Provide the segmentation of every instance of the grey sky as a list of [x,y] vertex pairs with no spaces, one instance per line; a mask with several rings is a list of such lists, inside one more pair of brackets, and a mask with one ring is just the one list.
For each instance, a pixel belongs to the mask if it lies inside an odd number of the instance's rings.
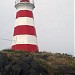
[[[73,16],[74,12],[74,0],[36,0],[35,2],[36,8],[34,9],[34,13],[35,25],[37,33],[37,37],[39,49],[41,51],[56,52],[66,53],[73,54],[74,52],[74,14]],[[13,32],[13,30],[15,22],[15,16],[16,10],[14,6],[15,0],[1,0],[0,3],[0,38],[8,39],[12,40]],[[0,49],[10,48],[12,43],[12,41],[0,40]]]

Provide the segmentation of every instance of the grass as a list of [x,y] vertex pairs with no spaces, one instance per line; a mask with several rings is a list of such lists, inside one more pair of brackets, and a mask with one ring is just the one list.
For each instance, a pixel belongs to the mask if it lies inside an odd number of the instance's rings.
[[1,51],[2,53],[11,54],[21,55],[22,54],[28,53],[28,54],[33,56],[35,58],[33,59],[39,60],[40,59],[46,62],[50,65],[54,65],[52,66],[58,65],[62,65],[60,64],[70,66],[75,66],[75,57],[74,57],[71,55],[65,54],[55,53],[41,52],[35,53],[31,53],[23,51],[16,51],[9,49],[5,49]]

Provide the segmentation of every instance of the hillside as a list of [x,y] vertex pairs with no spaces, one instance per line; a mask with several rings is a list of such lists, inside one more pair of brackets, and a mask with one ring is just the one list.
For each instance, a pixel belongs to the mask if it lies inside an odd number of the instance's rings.
[[31,53],[20,51],[5,50],[1,50],[3,51],[0,51],[0,75],[75,75],[75,57],[73,57],[70,55],[57,53],[53,54],[55,53],[40,52],[36,53]]

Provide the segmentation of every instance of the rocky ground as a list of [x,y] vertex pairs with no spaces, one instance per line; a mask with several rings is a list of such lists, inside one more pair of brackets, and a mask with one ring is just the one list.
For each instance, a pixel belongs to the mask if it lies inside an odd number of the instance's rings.
[[34,53],[29,53],[21,51],[20,51],[4,50],[0,52],[0,75],[75,75],[75,58],[70,55],[57,53],[53,54],[53,53],[42,52]]

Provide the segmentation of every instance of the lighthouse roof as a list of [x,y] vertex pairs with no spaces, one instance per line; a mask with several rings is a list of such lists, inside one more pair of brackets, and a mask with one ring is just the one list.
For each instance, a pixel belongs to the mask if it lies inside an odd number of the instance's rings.
[[20,0],[20,2],[29,2],[29,0]]
[[34,0],[16,0],[15,3],[15,4],[23,2],[26,3],[24,2],[29,3],[30,3],[34,4]]
[[35,8],[34,4],[34,0],[16,0],[15,3],[15,7],[19,4],[26,4],[24,3],[29,4],[31,5]]

